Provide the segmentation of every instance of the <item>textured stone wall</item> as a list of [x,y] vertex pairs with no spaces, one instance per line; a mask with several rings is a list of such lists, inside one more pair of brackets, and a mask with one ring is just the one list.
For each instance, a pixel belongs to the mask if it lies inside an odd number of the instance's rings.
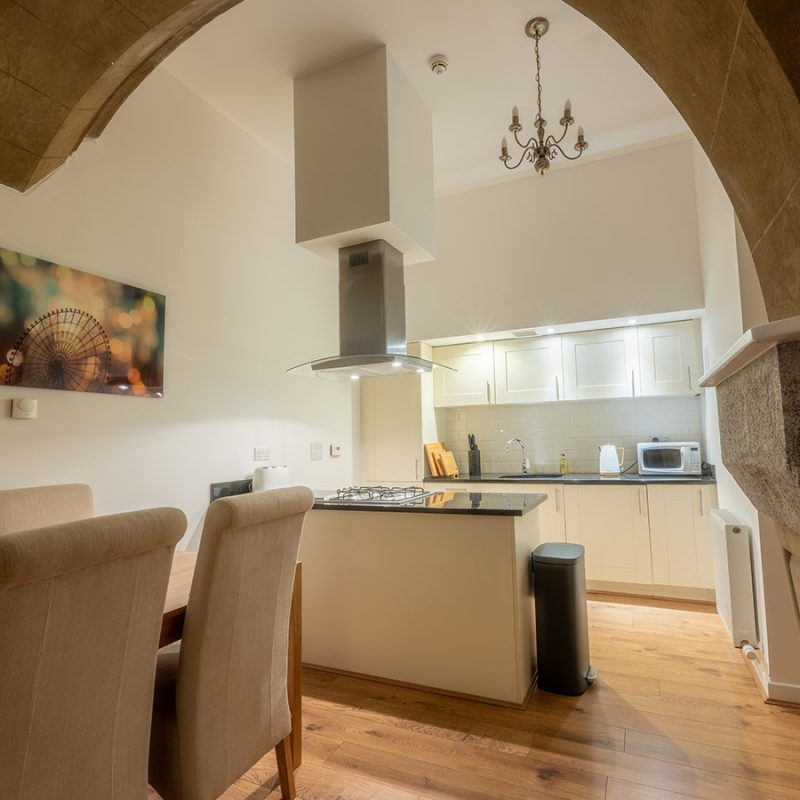
[[800,341],[777,346],[725,381],[717,387],[717,394],[723,462],[756,508],[773,517],[779,524],[775,527],[787,554],[787,561],[794,587],[796,603],[800,597]]
[[220,13],[241,0],[1,0],[0,5],[0,182],[21,191],[29,188],[62,164],[86,137],[97,137],[120,105],[139,83],[179,44]]

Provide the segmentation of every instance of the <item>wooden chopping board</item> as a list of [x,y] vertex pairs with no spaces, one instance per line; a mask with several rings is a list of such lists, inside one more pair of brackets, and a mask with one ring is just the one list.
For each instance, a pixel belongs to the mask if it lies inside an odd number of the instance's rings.
[[459,470],[453,453],[449,451],[444,450],[436,454],[436,457],[443,476],[458,478],[459,476]]
[[433,477],[437,477],[444,474],[440,470],[436,455],[446,450],[445,444],[441,442],[424,444],[424,451],[428,467]]

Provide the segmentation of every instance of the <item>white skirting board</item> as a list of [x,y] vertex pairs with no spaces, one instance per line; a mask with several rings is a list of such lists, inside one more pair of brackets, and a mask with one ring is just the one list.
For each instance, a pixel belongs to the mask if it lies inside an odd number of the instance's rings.
[[715,599],[715,592],[711,589],[671,586],[655,584],[641,584],[591,580],[587,580],[587,591],[592,592],[649,597],[649,598],[684,600],[713,603]]
[[774,702],[795,704],[800,706],[800,686],[796,685],[771,681],[767,681],[765,688],[768,700]]

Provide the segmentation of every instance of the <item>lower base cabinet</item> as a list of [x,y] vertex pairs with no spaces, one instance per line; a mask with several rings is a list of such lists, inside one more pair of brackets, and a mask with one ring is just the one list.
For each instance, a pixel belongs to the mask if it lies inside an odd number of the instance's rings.
[[649,510],[653,573],[653,582],[657,584],[710,589],[714,589],[714,576],[711,509],[716,506],[716,487],[698,485],[688,486],[651,484],[647,487]]
[[571,542],[585,545],[586,579],[602,590],[710,600],[714,586],[711,509],[716,508],[716,487],[712,484],[644,484],[612,485],[541,483],[447,483],[433,481],[425,484],[430,491],[462,491],[548,494],[548,500],[539,507],[540,542]]
[[586,580],[609,581],[639,584],[651,584],[653,580],[648,512],[647,486],[566,485],[565,490],[567,529],[567,541],[584,545],[585,550]]

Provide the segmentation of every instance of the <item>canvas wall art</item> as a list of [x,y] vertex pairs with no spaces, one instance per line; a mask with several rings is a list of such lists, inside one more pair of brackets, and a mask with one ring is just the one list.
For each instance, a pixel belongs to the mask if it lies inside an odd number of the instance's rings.
[[20,386],[148,397],[164,397],[164,353],[165,299],[163,295],[10,250],[0,248],[0,385]]

